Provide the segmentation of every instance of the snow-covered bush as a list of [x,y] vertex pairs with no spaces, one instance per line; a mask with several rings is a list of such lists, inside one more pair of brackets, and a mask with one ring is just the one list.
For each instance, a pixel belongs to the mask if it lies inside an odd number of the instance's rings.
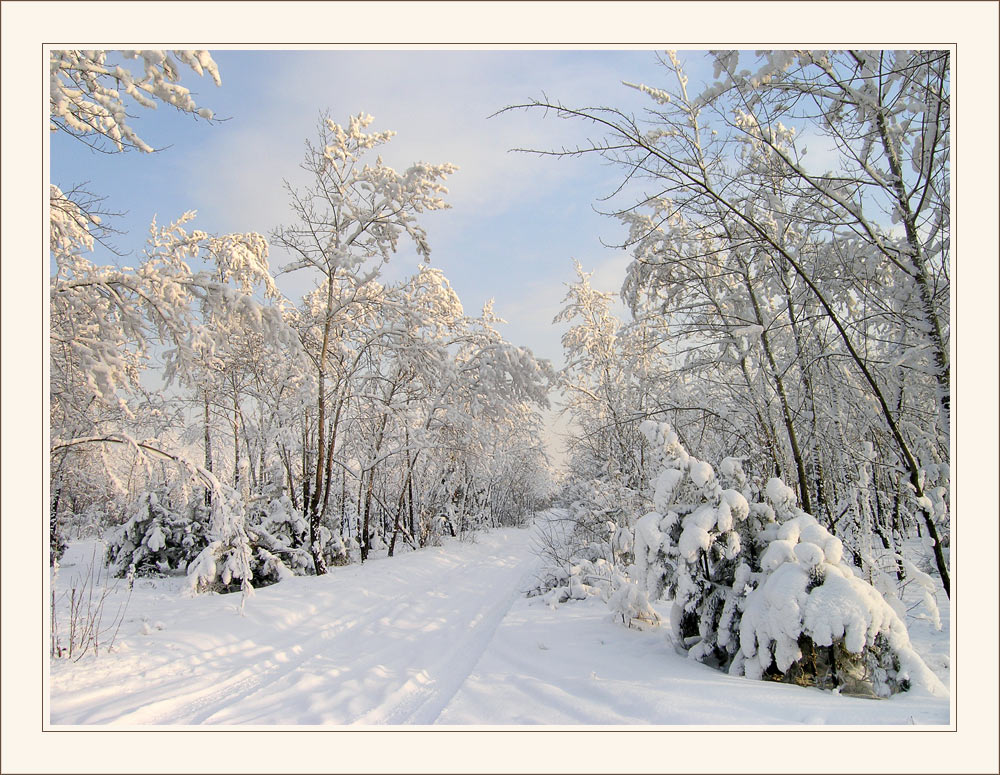
[[550,605],[554,605],[567,602],[571,600],[584,600],[591,594],[597,594],[600,589],[584,581],[591,578],[588,573],[592,566],[588,565],[576,565],[568,569],[562,568],[554,568],[544,573],[526,593],[528,597],[542,596],[545,602]]
[[634,627],[657,626],[661,621],[659,615],[652,606],[646,590],[642,585],[634,581],[624,574],[616,571],[612,578],[612,592],[607,598],[607,604],[612,613],[614,619],[619,620],[627,627]]
[[251,547],[251,565],[255,586],[263,586],[296,575],[305,575],[313,569],[314,563],[308,548],[308,523],[298,510],[294,509],[288,497],[283,496],[273,499],[261,498],[250,504],[247,515],[247,532]]
[[[650,479],[654,509],[634,524],[634,562],[626,571],[636,590],[623,583],[614,606],[642,605],[641,592],[650,599],[673,598],[671,623],[676,644],[693,658],[754,679],[764,677],[881,697],[917,686],[935,693],[946,691],[911,646],[904,622],[882,593],[843,562],[843,543],[796,505],[795,494],[781,479],[771,478],[765,488],[766,502],[750,502],[738,459],[723,460],[721,483],[711,465],[690,456],[668,424],[647,421],[641,425],[659,469]],[[744,485],[742,491],[722,484]]]
[[134,506],[127,521],[112,531],[107,540],[107,562],[112,573],[120,578],[126,576],[130,571],[136,575],[153,575],[186,570],[188,565],[207,544],[205,529],[208,518],[207,509],[197,505],[179,509],[173,506],[165,489],[161,488],[144,494]]
[[[758,585],[748,596],[740,627],[740,653],[731,670],[755,678],[765,676],[858,694],[871,694],[882,697],[917,686],[936,694],[946,690],[913,649],[903,620],[877,589],[856,575],[853,568],[842,561],[843,544],[808,514],[786,504],[786,520],[768,527],[762,536],[770,540],[761,560]],[[791,492],[777,479],[768,485],[768,495],[787,496]]]
[[539,526],[540,544],[536,547],[545,560],[545,569],[529,592],[529,596],[546,594],[548,603],[558,603],[585,598],[591,594],[599,595],[605,600],[611,600],[625,578],[615,568],[631,558],[632,534],[628,527],[629,511],[636,499],[636,492],[601,479],[588,481],[573,481],[563,490],[560,500],[563,507],[549,514],[547,523]]
[[216,591],[229,591],[234,589],[236,579],[245,599],[252,594],[252,548],[246,526],[246,505],[241,495],[235,489],[223,485],[212,478],[211,518],[208,530],[209,543],[188,566],[187,575],[189,589],[193,592]]
[[[198,591],[234,592],[251,579],[254,587],[266,586],[295,576],[310,575],[316,571],[309,545],[309,527],[307,519],[293,505],[289,497],[277,488],[254,499],[246,506],[242,531],[245,535],[245,550],[239,550],[238,544],[231,546],[218,540],[210,544],[189,571],[193,588]],[[321,526],[319,539],[322,554],[328,566],[346,564],[348,560],[347,549],[339,536],[325,526]],[[249,574],[242,573],[244,561]],[[230,504],[227,508],[232,509],[239,504]]]
[[[567,543],[552,544],[552,535],[547,535],[544,540],[547,545],[541,548],[543,555],[548,562],[526,594],[530,597],[544,595],[547,603],[555,604],[584,599],[591,595],[598,595],[607,600],[611,596],[615,582],[616,572],[612,564],[602,556],[604,552],[595,541],[573,550]],[[612,523],[607,524],[613,530]]]
[[[287,495],[273,494],[259,498],[249,506],[247,518],[247,531],[251,546],[252,557],[251,564],[256,585],[261,586],[276,582],[293,575],[306,575],[314,573],[315,567],[309,547],[309,527],[307,519],[295,508]],[[347,550],[339,536],[321,524],[319,540],[322,554],[328,566],[343,565],[347,563]]]

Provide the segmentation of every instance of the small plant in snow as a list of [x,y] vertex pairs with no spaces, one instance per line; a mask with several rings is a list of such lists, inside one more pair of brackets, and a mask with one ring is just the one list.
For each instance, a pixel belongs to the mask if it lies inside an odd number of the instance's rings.
[[187,570],[188,584],[191,591],[227,591],[238,579],[244,602],[252,593],[252,549],[246,526],[245,504],[238,492],[213,480],[211,524],[209,530],[210,542],[189,565]]
[[117,590],[117,582],[109,586],[107,574],[103,571],[96,550],[84,572],[71,581],[69,589],[57,595],[54,586],[59,570],[58,564],[54,567],[50,600],[50,657],[79,660],[88,653],[98,656],[102,651],[110,651],[113,647],[130,601],[132,586],[130,582],[128,596],[116,609],[109,621],[106,617],[105,607],[109,599]]
[[[635,492],[601,480],[577,482],[564,493],[564,500],[569,501],[561,519],[550,517],[548,525],[540,528],[540,546],[536,547],[546,561],[546,570],[527,595],[546,595],[546,601],[552,604],[583,599],[593,594],[607,600],[615,596],[624,578],[614,567],[631,555],[632,538],[627,526],[628,506],[635,496]],[[637,610],[635,619],[648,615]]]

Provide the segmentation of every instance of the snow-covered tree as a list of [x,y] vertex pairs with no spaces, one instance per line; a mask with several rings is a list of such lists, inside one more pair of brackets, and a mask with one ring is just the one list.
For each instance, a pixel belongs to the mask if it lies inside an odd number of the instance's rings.
[[[740,489],[723,488],[712,465],[689,454],[668,424],[646,422],[642,426],[660,471],[650,480],[654,509],[636,521],[634,531],[634,564],[627,569],[631,581],[652,600],[664,597],[674,600],[671,620],[676,644],[694,658],[755,679],[765,676],[831,689],[884,696],[916,686],[936,694],[947,692],[912,648],[904,622],[892,603],[843,561],[843,544],[796,504],[794,491],[777,478],[769,479],[764,491],[765,500],[750,502]],[[738,461],[728,457],[721,467],[732,484],[746,483]]]
[[575,262],[576,282],[568,285],[563,307],[553,322],[572,324],[561,338],[567,362],[560,374],[559,385],[566,394],[566,409],[580,429],[570,448],[574,469],[584,478],[618,476],[630,487],[639,488],[644,478],[641,437],[637,426],[648,409],[648,395],[655,387],[656,376],[649,372],[647,331],[641,326],[633,327],[623,326],[611,313],[611,295],[592,288],[590,276]]
[[[893,462],[867,481],[888,551],[899,548],[886,525],[916,518],[931,539],[935,565],[945,591],[949,591],[946,512],[937,512],[925,490],[926,474],[947,463],[948,434],[949,142],[949,57],[940,51],[863,52],[759,51],[756,69],[744,68],[745,53],[715,52],[716,82],[693,94],[678,55],[664,56],[665,85],[635,85],[652,103],[640,118],[612,108],[574,108],[547,100],[523,104],[583,121],[605,132],[607,139],[554,155],[597,154],[627,170],[627,192],[644,185],[636,200],[614,210],[629,229],[626,243],[635,256],[622,290],[625,299],[655,338],[648,348],[669,361],[668,382],[650,409],[678,421],[694,412],[716,449],[740,449],[756,476],[779,474],[794,485],[801,502],[833,528],[846,512],[854,522],[843,531],[865,530],[848,506],[859,477],[856,462],[869,444]],[[805,151],[817,145],[831,149],[839,170],[813,164]]]
[[180,84],[181,66],[185,65],[201,77],[207,72],[217,86],[222,85],[219,70],[208,51],[200,50],[127,50],[121,51],[52,49],[49,58],[50,108],[50,130],[65,133],[100,151],[110,153],[132,150],[150,153],[155,149],[141,138],[129,123],[132,104],[152,110],[160,104],[169,105],[181,112],[206,120],[213,119],[213,111],[198,106],[190,90]]
[[746,595],[739,627],[740,650],[729,671],[758,679],[767,673],[794,682],[882,697],[915,687],[945,697],[947,690],[913,649],[901,613],[877,589],[856,574],[853,567],[842,562],[843,545],[812,517],[795,506],[794,493],[778,479],[772,479],[768,484],[767,497],[778,515],[778,521],[766,527],[759,536],[767,545],[753,572],[739,582],[755,579],[755,588]]
[[[163,347],[164,375],[167,383],[175,379],[189,379],[216,345],[216,333],[209,320],[234,317],[245,327],[279,340],[290,335],[278,308],[262,306],[249,295],[259,286],[272,295],[277,293],[267,265],[267,242],[256,234],[216,236],[184,229],[193,216],[192,212],[166,227],[152,226],[146,250],[138,267],[98,266],[85,255],[93,243],[76,218],[61,219],[50,244],[57,271],[50,281],[52,384],[50,414],[52,471],[60,472],[64,458],[82,447],[119,445],[148,460],[167,460],[196,477],[213,492],[222,487],[215,477],[177,450],[167,449],[159,440],[134,438],[128,422],[137,416],[128,399],[146,397],[139,378],[153,347]],[[213,504],[210,534],[218,550],[241,555],[243,505],[227,494],[219,504]],[[251,575],[240,560],[231,563],[247,586]],[[191,270],[190,261],[210,262],[217,272]],[[219,272],[229,280],[222,283]]]
[[384,163],[380,157],[369,160],[374,150],[391,140],[393,132],[365,133],[373,117],[363,114],[352,117],[345,128],[326,116],[320,120],[318,143],[308,142],[303,167],[312,178],[310,186],[298,191],[288,187],[295,223],[277,229],[272,239],[294,256],[283,272],[308,269],[320,272],[323,284],[322,298],[315,297],[320,332],[311,354],[317,375],[316,436],[310,484],[304,498],[317,574],[327,570],[318,543],[320,522],[332,472],[330,462],[337,425],[328,428],[328,370],[337,335],[359,304],[363,304],[368,284],[377,276],[380,264],[389,260],[404,235],[412,241],[419,255],[426,258],[430,251],[424,230],[416,221],[417,214],[448,207],[440,195],[447,193],[442,181],[456,169],[452,164],[415,164],[401,174]]

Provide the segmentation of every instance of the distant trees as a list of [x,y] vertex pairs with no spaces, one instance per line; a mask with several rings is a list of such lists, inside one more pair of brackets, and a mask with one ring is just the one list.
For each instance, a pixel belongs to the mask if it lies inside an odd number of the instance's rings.
[[[272,239],[294,257],[282,271],[314,270],[320,285],[307,295],[293,322],[312,367],[316,407],[302,416],[299,476],[302,508],[308,516],[316,573],[326,571],[317,537],[322,529],[349,531],[347,502],[353,500],[360,559],[366,559],[379,535],[394,548],[399,535],[411,543],[426,541],[433,526],[425,520],[440,518],[451,533],[464,529],[469,509],[479,505],[479,481],[490,469],[475,466],[476,449],[487,429],[486,418],[499,422],[529,403],[544,404],[548,367],[503,341],[491,325],[495,320],[488,310],[477,320],[465,316],[460,302],[441,272],[424,266],[400,284],[384,285],[379,280],[381,269],[406,237],[422,259],[431,255],[426,234],[416,215],[445,208],[443,181],[457,169],[453,165],[417,163],[401,174],[370,155],[391,139],[393,132],[367,133],[372,117],[360,114],[343,126],[321,117],[318,143],[309,142],[303,167],[312,178],[308,188],[289,191],[295,223],[276,229]],[[418,477],[421,470],[438,471],[434,480]],[[531,448],[509,454],[533,455]]]
[[[346,396],[341,392],[330,404],[326,384],[330,352],[352,315],[365,316],[378,301],[371,281],[378,276],[380,264],[388,261],[404,234],[413,240],[418,255],[427,257],[430,251],[424,230],[414,220],[417,212],[445,208],[443,180],[456,169],[451,165],[416,165],[401,175],[383,163],[380,156],[371,165],[363,163],[367,154],[391,139],[393,132],[369,133],[362,131],[374,120],[369,115],[352,116],[346,129],[325,116],[320,122],[318,146],[308,142],[303,168],[313,177],[309,187],[301,191],[288,190],[297,223],[277,229],[272,239],[295,257],[283,272],[308,268],[321,272],[325,286],[312,299],[318,314],[318,329],[307,350],[315,368],[317,389],[314,450],[305,454],[304,466],[314,468],[304,483],[303,506],[308,515],[312,548],[317,574],[326,572],[318,539],[320,519],[327,506],[333,468],[332,461]],[[363,542],[363,557],[369,549],[366,536]],[[333,418],[327,419],[328,405],[333,409]]]
[[568,285],[563,308],[553,321],[572,324],[561,338],[567,362],[560,374],[560,383],[567,395],[567,406],[580,428],[580,434],[570,443],[577,474],[587,478],[614,476],[628,487],[640,487],[643,478],[642,447],[636,426],[645,407],[643,399],[654,386],[655,375],[650,373],[641,340],[648,333],[642,327],[627,328],[610,313],[611,295],[594,289],[579,263],[575,263],[577,281]]

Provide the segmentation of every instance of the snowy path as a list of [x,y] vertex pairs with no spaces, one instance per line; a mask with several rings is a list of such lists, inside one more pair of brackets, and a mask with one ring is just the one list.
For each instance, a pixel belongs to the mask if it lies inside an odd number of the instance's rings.
[[[555,609],[521,594],[539,561],[532,551],[533,529],[509,529],[478,536],[476,543],[459,543],[333,570],[328,576],[292,579],[258,591],[239,616],[237,596],[181,597],[178,579],[138,581],[117,652],[76,662],[53,661],[49,700],[52,724],[228,724],[341,725],[458,724],[791,725],[948,724],[949,700],[909,693],[884,701],[857,699],[812,689],[732,677],[677,655],[663,629],[640,633],[614,624],[599,598],[569,603]],[[912,630],[947,684],[947,630],[937,634],[918,622]],[[60,572],[68,580],[75,570],[69,565]]]
[[176,600],[162,595],[150,635],[127,635],[126,651],[75,664],[55,663],[50,681],[52,724],[120,723],[125,724],[432,724],[471,671],[538,562],[529,547],[532,530],[507,529],[478,537],[476,544],[457,544],[335,570],[325,578],[298,578],[259,591],[247,603],[245,617],[235,613],[231,595]]

